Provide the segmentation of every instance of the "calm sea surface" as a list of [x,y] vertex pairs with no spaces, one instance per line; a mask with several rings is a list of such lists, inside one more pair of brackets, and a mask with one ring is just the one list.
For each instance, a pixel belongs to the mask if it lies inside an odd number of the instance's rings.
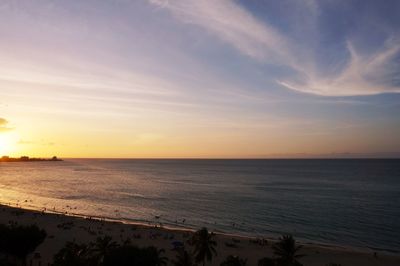
[[277,236],[282,233],[291,233],[304,242],[335,244],[400,252],[400,160],[144,160],[73,159],[59,162],[0,163],[0,201],[4,203],[12,202],[28,207],[53,209],[87,215],[100,216],[130,221],[160,222],[165,225],[198,228],[203,225],[217,231],[256,236]]

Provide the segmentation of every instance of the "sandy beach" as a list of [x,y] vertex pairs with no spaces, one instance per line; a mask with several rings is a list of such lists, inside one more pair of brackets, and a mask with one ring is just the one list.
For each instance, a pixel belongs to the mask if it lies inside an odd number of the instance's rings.
[[[167,257],[171,260],[176,256],[172,243],[176,241],[186,242],[193,232],[186,230],[171,229],[135,224],[127,224],[119,222],[106,221],[85,217],[75,217],[59,214],[36,211],[1,205],[0,210],[0,224],[16,223],[20,225],[28,225],[35,224],[48,233],[45,241],[28,258],[28,262],[33,265],[51,265],[53,257],[64,245],[68,241],[74,241],[78,243],[87,243],[95,241],[97,237],[107,235],[112,237],[114,241],[121,243],[129,238],[134,245],[141,247],[153,246],[165,249]],[[304,265],[315,266],[326,265],[330,263],[337,263],[343,266],[358,265],[382,265],[389,266],[400,265],[400,255],[380,253],[374,256],[373,251],[361,250],[339,247],[311,244],[303,244],[302,253],[307,255],[300,260]],[[247,265],[257,265],[258,260],[264,257],[273,257],[273,252],[271,246],[276,240],[266,238],[264,242],[253,238],[220,234],[216,234],[215,239],[217,243],[217,256],[213,258],[211,265],[218,265],[229,255],[234,255],[247,259]],[[40,253],[40,259],[37,258]]]

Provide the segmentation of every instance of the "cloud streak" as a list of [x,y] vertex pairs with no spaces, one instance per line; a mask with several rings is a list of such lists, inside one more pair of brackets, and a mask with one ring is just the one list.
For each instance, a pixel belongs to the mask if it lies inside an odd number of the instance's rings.
[[371,55],[363,55],[359,54],[352,44],[348,42],[347,46],[350,56],[347,64],[338,75],[331,77],[326,77],[315,75],[309,75],[307,79],[299,82],[287,80],[278,81],[278,83],[290,89],[302,92],[322,95],[325,96],[342,96],[365,95],[371,95],[383,93],[400,93],[400,87],[392,82],[399,73],[400,64],[394,60],[400,49],[400,44],[392,44],[385,47],[379,51]]
[[2,132],[6,132],[12,130],[12,128],[8,127],[8,121],[5,119],[0,117],[0,133]]
[[199,1],[191,0],[187,1],[183,0],[172,1],[158,0],[150,0],[150,2],[161,7],[169,10],[174,14],[176,18],[187,24],[193,24],[202,27],[223,41],[231,45],[243,54],[261,61],[269,61],[280,62],[282,57],[290,61],[290,52],[287,46],[288,40],[274,28],[258,21],[254,16],[232,1]]
[[[157,0],[150,0],[151,3],[169,11],[180,21],[187,24],[192,24],[202,28],[224,42],[232,46],[243,55],[250,57],[258,62],[287,67],[296,74],[277,79],[277,83],[289,89],[300,92],[326,96],[342,96],[369,95],[385,93],[395,93],[400,92],[400,86],[394,82],[396,75],[400,75],[392,69],[399,69],[399,64],[395,60],[399,53],[400,47],[395,37],[390,36],[385,43],[377,52],[362,54],[353,46],[350,35],[347,43],[348,61],[338,74],[323,74],[318,71],[319,63],[314,59],[318,56],[314,52],[310,52],[313,48],[299,42],[272,25],[258,19],[252,13],[233,1],[225,0],[218,1],[184,0],[169,1]],[[316,24],[320,9],[315,1],[308,0],[303,2],[303,7],[308,10],[309,18],[304,18]],[[310,29],[315,30],[316,26],[305,23]],[[314,37],[319,38],[317,33]],[[305,40],[308,36],[303,36]]]

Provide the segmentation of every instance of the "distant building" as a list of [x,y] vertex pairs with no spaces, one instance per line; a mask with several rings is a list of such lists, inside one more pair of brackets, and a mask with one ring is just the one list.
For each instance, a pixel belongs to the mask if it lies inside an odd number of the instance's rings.
[[29,156],[22,156],[20,157],[21,161],[29,161]]

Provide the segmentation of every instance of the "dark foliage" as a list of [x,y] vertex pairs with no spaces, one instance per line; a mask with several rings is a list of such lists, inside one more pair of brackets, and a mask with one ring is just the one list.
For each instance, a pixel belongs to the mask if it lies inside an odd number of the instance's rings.
[[126,265],[133,266],[163,266],[167,264],[167,258],[163,255],[165,251],[162,249],[158,249],[154,247],[140,248],[127,244],[121,246],[114,242],[111,237],[107,236],[97,238],[96,242],[88,245],[84,244],[78,244],[74,242],[67,242],[65,246],[54,256],[54,266],[112,266],[117,265],[122,266]]
[[14,225],[10,226],[4,225],[0,225],[0,253],[9,256],[16,258],[20,260],[24,263],[26,262],[26,257],[31,253],[43,242],[46,237],[46,231],[39,229],[36,225],[24,226],[18,226]]
[[197,264],[195,263],[193,258],[191,254],[184,248],[179,248],[177,251],[176,259],[172,261],[172,264],[175,266],[197,266]]
[[229,256],[219,265],[222,266],[246,266],[248,260],[240,258],[237,256]]
[[112,266],[116,265],[123,266],[141,265],[156,266],[162,266],[167,264],[167,258],[163,256],[164,250],[159,250],[155,247],[141,248],[134,246],[129,245],[125,245],[114,249],[104,258],[104,266]]
[[215,248],[217,244],[217,243],[214,239],[213,241],[214,235],[214,234],[208,232],[207,228],[203,228],[199,230],[193,235],[192,241],[191,241],[194,246],[195,260],[200,263],[201,261],[204,266],[206,261],[211,262],[212,258],[213,255],[217,255],[216,249]]
[[111,239],[113,238],[109,236],[105,236],[103,237],[98,237],[96,241],[92,246],[93,246],[92,253],[93,251],[93,256],[97,258],[97,260],[100,265],[103,263],[104,259],[111,251],[119,246],[116,242]]
[[280,241],[273,245],[273,247],[274,253],[277,257],[276,261],[278,266],[299,266],[303,265],[297,260],[305,255],[302,254],[298,254],[298,251],[303,247],[301,246],[297,246],[295,242],[295,240],[292,235],[283,235],[280,239]]
[[54,266],[70,266],[74,265],[79,266],[83,266],[87,265],[89,266],[93,265],[97,265],[97,261],[95,256],[93,256],[91,246],[84,244],[78,244],[74,242],[67,242],[65,246],[54,256]]
[[276,266],[276,260],[271,258],[266,257],[261,259],[258,262],[258,266]]
[[0,265],[3,266],[15,266],[16,264],[11,262],[5,258],[1,258],[0,261]]

